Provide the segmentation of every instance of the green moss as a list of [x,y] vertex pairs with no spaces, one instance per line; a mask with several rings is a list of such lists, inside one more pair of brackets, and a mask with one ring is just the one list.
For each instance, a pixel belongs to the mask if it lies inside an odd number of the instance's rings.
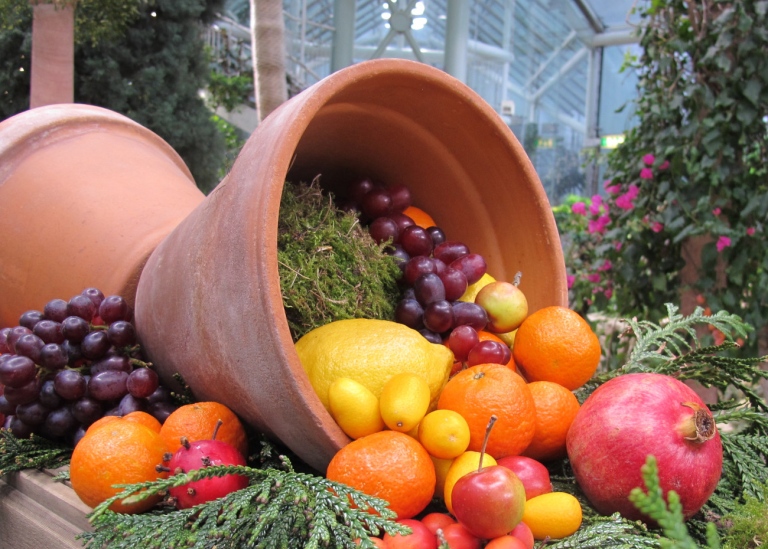
[[316,179],[311,185],[287,182],[284,187],[278,225],[278,263],[283,301],[292,337],[296,340],[312,329],[332,321],[353,318],[375,318],[392,320],[399,293],[397,282],[400,272],[393,258],[385,254],[360,224],[356,215],[342,211],[336,207],[331,197],[323,194]]
[[750,549],[768,546],[768,483],[764,487],[762,500],[752,496],[746,496],[744,504],[740,505],[730,514],[725,517],[724,523],[729,527],[725,536],[724,549]]

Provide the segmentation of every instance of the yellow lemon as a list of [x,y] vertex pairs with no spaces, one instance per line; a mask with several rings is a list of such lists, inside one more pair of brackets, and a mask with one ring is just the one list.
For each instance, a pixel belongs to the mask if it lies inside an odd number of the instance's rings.
[[470,431],[468,423],[458,412],[447,409],[431,411],[424,417],[419,426],[419,440],[431,456],[442,459],[453,459],[466,451],[470,441]]
[[443,499],[444,495],[445,483],[448,471],[454,460],[452,459],[441,459],[430,456],[434,466],[436,475],[436,484],[433,498]]
[[477,293],[486,285],[497,280],[492,276],[485,272],[480,279],[474,283],[469,285],[465,291],[465,293],[458,300],[468,302],[474,303]]
[[379,402],[375,395],[365,386],[350,378],[345,377],[334,380],[329,389],[329,397],[330,413],[336,422],[348,436],[354,439],[383,430],[384,424],[379,411]]
[[577,531],[582,521],[582,509],[578,500],[571,494],[564,492],[550,492],[532,498],[526,501],[522,521],[530,527],[535,539],[541,540],[546,538],[557,539],[566,537]]
[[[449,512],[453,513],[451,502],[451,493],[454,486],[458,479],[471,472],[479,469],[481,452],[467,451],[462,454],[453,460],[445,479],[444,496],[444,501]],[[496,460],[487,453],[483,454],[482,467],[487,467],[497,465]]]
[[385,383],[379,399],[380,413],[385,424],[392,430],[405,433],[415,428],[426,414],[430,404],[430,388],[426,381],[419,375],[405,372],[393,376]]
[[331,383],[339,377],[348,377],[364,385],[378,398],[386,382],[395,374],[408,372],[419,375],[427,382],[430,390],[430,402],[434,405],[447,380],[453,363],[453,354],[446,346],[429,342],[419,332],[399,323],[375,319],[346,319],[332,322],[310,331],[296,342],[295,347],[300,360],[310,382],[322,403],[329,410],[328,394]]

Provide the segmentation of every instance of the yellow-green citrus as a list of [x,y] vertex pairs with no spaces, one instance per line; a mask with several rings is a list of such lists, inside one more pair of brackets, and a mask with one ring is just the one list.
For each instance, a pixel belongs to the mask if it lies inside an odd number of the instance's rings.
[[380,414],[385,424],[392,430],[406,433],[415,428],[426,414],[430,403],[430,389],[427,383],[421,376],[408,372],[403,372],[392,377],[385,383],[379,400]]
[[363,385],[350,378],[344,377],[334,380],[329,389],[329,402],[331,415],[337,423],[348,436],[354,439],[383,430],[385,426],[379,410],[379,401],[372,392]]
[[522,521],[530,527],[535,539],[541,540],[546,538],[557,539],[566,537],[576,532],[582,523],[582,509],[578,500],[571,494],[564,492],[550,492],[532,498],[526,501]]
[[329,409],[328,393],[331,383],[341,377],[348,377],[366,386],[379,399],[385,383],[396,374],[408,372],[421,376],[430,388],[430,407],[434,406],[440,393],[448,378],[453,362],[453,354],[446,346],[429,342],[417,331],[396,322],[374,319],[350,319],[335,321],[310,331],[296,342],[295,348],[311,384],[324,406]]

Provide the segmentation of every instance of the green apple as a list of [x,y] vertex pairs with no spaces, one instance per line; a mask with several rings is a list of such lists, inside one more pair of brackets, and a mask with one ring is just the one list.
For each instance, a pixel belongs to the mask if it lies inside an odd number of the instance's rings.
[[528,314],[528,306],[526,297],[520,289],[514,284],[502,281],[496,281],[488,284],[479,291],[475,298],[475,303],[484,308],[489,318],[486,330],[495,333],[506,333],[517,329]]

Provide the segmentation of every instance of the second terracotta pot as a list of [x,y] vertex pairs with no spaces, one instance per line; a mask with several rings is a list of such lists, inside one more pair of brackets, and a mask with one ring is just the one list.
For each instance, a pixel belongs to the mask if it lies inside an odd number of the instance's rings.
[[441,71],[419,63],[392,59],[365,62],[335,73],[288,101],[262,122],[246,144],[227,178],[159,245],[148,261],[139,283],[136,302],[136,324],[145,347],[165,378],[178,371],[199,398],[224,402],[255,428],[279,438],[309,465],[322,472],[335,452],[349,441],[316,397],[295,351],[283,309],[277,262],[277,224],[282,190],[285,180],[308,181],[318,175],[329,189],[339,189],[359,176],[369,176],[388,184],[403,183],[411,189],[414,204],[428,210],[451,239],[463,241],[486,258],[492,276],[511,281],[517,271],[523,271],[522,285],[532,310],[554,304],[567,305],[565,270],[559,237],[547,197],[524,150],[494,110],[469,88]]

